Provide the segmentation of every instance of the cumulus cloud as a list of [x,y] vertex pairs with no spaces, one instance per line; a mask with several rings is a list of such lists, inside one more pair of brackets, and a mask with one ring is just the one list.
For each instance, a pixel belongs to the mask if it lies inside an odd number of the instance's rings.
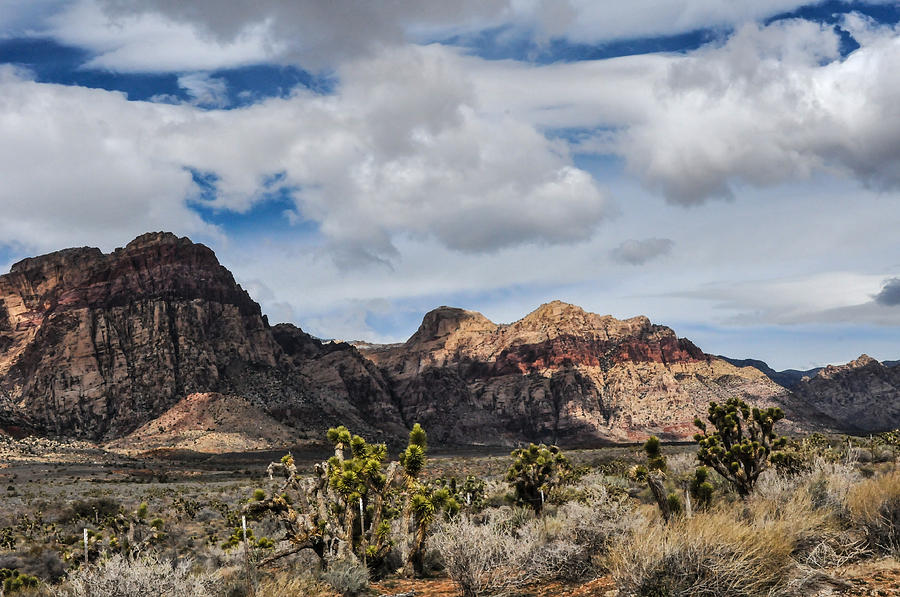
[[893,277],[885,280],[882,288],[878,294],[874,296],[874,302],[880,305],[891,306],[891,307],[900,305],[900,278]]
[[674,243],[671,239],[657,238],[649,238],[641,240],[630,239],[623,242],[617,247],[611,251],[611,255],[614,260],[621,263],[631,265],[641,265],[666,254],[670,253]]
[[[192,106],[129,102],[122,94],[36,83],[9,73],[0,89],[0,132],[8,158],[0,161],[4,182],[0,202],[19,206],[11,211],[55,229],[72,230],[64,214],[79,211],[78,200],[91,199],[78,218],[96,222],[127,221],[130,227],[151,227],[152,215],[184,213],[183,224],[203,228],[202,220],[185,205],[186,198],[196,197],[190,171],[216,174],[214,198],[207,207],[242,212],[264,199],[275,174],[279,185],[293,194],[299,216],[317,223],[326,240],[345,255],[386,260],[396,258],[396,236],[432,237],[453,250],[468,252],[491,251],[524,243],[572,243],[588,239],[608,212],[608,199],[590,175],[574,166],[564,144],[549,140],[530,124],[482,114],[458,57],[440,47],[391,49],[370,59],[352,62],[340,71],[341,86],[335,95],[322,96],[303,91],[236,110],[201,110]],[[5,240],[28,239],[14,217],[3,221]],[[46,203],[41,210],[30,210],[36,194]]]
[[897,188],[900,184],[900,102],[900,80],[891,74],[900,71],[900,38],[894,30],[863,38],[865,45],[843,60],[838,60],[838,36],[831,28],[800,20],[778,22],[767,26],[745,25],[721,47],[707,47],[684,57],[672,59],[666,79],[655,81],[656,106],[642,119],[631,123],[621,134],[617,151],[625,157],[629,168],[651,188],[662,192],[669,201],[691,205],[715,197],[731,197],[740,185],[766,186],[809,176],[824,170],[844,172],[875,188]]

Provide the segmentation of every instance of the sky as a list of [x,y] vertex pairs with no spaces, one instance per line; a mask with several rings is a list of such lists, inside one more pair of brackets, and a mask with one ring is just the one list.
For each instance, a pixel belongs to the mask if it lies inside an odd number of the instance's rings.
[[480,311],[495,322],[509,323],[555,298],[620,318],[645,315],[711,353],[763,359],[778,370],[844,363],[864,353],[882,360],[900,357],[900,2],[701,0],[397,0],[361,3],[354,0],[0,0],[0,269],[20,259],[72,246],[97,246],[108,252],[146,231],[167,230],[209,245],[274,322],[288,321],[319,337],[396,343],[413,334],[425,312],[444,304]]

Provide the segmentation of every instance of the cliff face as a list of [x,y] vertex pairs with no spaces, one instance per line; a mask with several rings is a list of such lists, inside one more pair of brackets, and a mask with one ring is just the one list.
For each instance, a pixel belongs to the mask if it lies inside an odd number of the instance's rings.
[[[401,440],[414,422],[421,422],[436,441],[491,444],[539,441],[574,445],[602,440],[641,440],[651,433],[670,438],[691,436],[694,416],[705,414],[709,401],[739,396],[761,405],[781,404],[789,414],[788,424],[871,430],[900,426],[900,368],[889,369],[866,357],[844,367],[830,367],[800,385],[795,397],[754,367],[739,367],[707,354],[666,327],[652,324],[645,316],[620,321],[556,301],[542,306],[516,323],[499,326],[478,313],[443,306],[427,314],[417,332],[404,344],[384,346],[321,342],[289,323],[270,326],[258,307],[207,247],[167,233],[150,233],[109,254],[90,248],[71,249],[22,261],[0,278],[0,432],[22,434],[31,432],[107,440],[126,438],[121,446],[188,444],[215,450],[215,446],[253,446],[321,438],[327,428],[341,423],[375,441]],[[153,441],[153,436],[171,428],[179,432]]]
[[405,344],[363,348],[363,353],[378,365],[392,386],[404,418],[422,423],[430,433],[443,440],[493,442],[530,440],[574,444],[602,439],[615,440],[640,439],[652,433],[673,438],[691,436],[693,417],[705,413],[709,400],[721,400],[731,396],[748,396],[758,404],[773,404],[787,392],[753,367],[739,368],[705,354],[688,340],[678,338],[670,328],[652,324],[645,316],[624,320],[588,313],[579,308],[555,300],[510,325],[496,325],[478,313],[442,307],[426,315],[420,328]]
[[[372,431],[362,415],[347,408],[348,392],[340,388],[324,393],[315,379],[303,375],[276,339],[258,305],[243,290],[207,247],[167,233],[150,233],[107,255],[91,248],[71,249],[19,262],[0,281],[0,409],[6,403],[5,418],[31,422],[36,429],[52,434],[99,438],[118,437],[155,418],[191,392],[218,392],[243,396],[302,430],[335,424],[342,416]],[[323,350],[320,344],[304,357],[313,361]]]
[[835,421],[843,429],[863,432],[884,431],[900,427],[900,368],[886,366],[865,354],[845,365],[835,366],[829,365],[822,369],[813,377],[804,378],[793,390],[810,413],[819,413]]

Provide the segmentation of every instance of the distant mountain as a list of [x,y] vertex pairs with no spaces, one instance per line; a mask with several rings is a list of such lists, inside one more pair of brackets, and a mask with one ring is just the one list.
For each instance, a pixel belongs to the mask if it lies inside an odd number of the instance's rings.
[[773,369],[764,361],[755,359],[736,359],[725,356],[718,355],[718,358],[722,359],[738,367],[754,367],[762,372],[774,381],[785,388],[792,389],[800,382],[803,377],[811,377],[817,374],[822,368],[820,367],[807,370],[801,370],[789,369],[781,371],[777,371]]
[[794,393],[810,412],[818,412],[838,422],[844,430],[861,432],[882,431],[900,428],[900,367],[889,367],[864,354],[843,366],[826,366],[813,377],[802,381],[794,387]]

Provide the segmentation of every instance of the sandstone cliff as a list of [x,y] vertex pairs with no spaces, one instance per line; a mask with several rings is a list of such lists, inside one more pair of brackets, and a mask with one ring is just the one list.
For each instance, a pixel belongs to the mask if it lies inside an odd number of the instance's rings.
[[362,352],[378,365],[395,391],[404,419],[421,422],[436,438],[452,441],[510,442],[526,440],[574,444],[608,440],[637,440],[653,433],[672,439],[693,435],[692,420],[705,412],[709,401],[740,395],[760,404],[773,404],[787,397],[787,392],[753,367],[740,368],[705,354],[688,340],[678,338],[670,328],[653,324],[644,316],[623,320],[589,313],[575,306],[554,300],[509,326],[494,324],[478,313],[443,306],[427,314],[418,330],[405,344],[363,348]]
[[218,392],[241,396],[303,433],[343,421],[371,434],[392,426],[388,415],[381,425],[371,425],[371,410],[357,411],[353,405],[376,399],[354,375],[369,375],[354,349],[332,350],[312,341],[301,356],[284,347],[254,302],[207,247],[167,233],[149,233],[108,255],[94,248],[71,249],[21,261],[0,279],[0,424],[9,429],[24,421],[45,433],[101,439],[119,437],[162,414],[182,398],[194,392]]

